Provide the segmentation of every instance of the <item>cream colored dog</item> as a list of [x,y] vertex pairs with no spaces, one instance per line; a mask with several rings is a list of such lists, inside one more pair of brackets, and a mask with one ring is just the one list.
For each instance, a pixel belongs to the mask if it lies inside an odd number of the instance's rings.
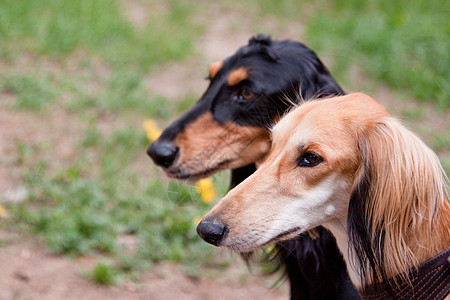
[[357,288],[376,283],[406,272],[450,246],[450,207],[446,187],[447,179],[436,155],[415,135],[403,126],[385,110],[383,106],[367,95],[358,93],[349,95],[304,103],[286,115],[272,130],[272,148],[267,158],[256,172],[231,191],[206,215],[198,226],[197,231],[202,238],[216,245],[243,252],[247,252],[275,242],[290,239],[321,224],[333,233],[344,256],[352,280]]

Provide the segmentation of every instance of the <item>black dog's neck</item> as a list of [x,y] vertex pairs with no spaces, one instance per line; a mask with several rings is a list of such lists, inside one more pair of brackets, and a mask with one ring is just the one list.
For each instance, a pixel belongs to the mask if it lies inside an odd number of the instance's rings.
[[230,190],[237,186],[237,185],[243,181],[248,177],[253,174],[256,170],[256,165],[253,163],[249,164],[249,165],[234,169],[231,170],[231,175]]

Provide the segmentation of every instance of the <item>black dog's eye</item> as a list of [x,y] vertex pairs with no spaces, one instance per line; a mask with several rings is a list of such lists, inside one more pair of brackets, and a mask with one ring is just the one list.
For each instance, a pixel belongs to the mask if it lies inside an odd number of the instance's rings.
[[301,155],[298,161],[298,165],[301,167],[313,167],[319,164],[323,161],[323,158],[320,156],[314,153],[310,152],[305,152],[305,153]]
[[239,100],[247,100],[253,97],[255,95],[252,92],[246,89],[243,89],[238,96]]

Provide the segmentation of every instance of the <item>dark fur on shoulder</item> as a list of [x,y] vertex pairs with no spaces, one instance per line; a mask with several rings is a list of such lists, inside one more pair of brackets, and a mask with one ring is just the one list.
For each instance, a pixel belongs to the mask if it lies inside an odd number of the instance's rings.
[[326,229],[322,227],[316,227],[316,231],[319,237],[315,239],[310,237],[308,234],[304,234],[297,239],[279,243],[280,255],[294,261],[286,263],[287,274],[296,279],[290,279],[291,282],[302,282],[302,285],[291,285],[291,295],[296,295],[303,294],[304,299],[359,299],[359,296],[347,274],[346,265],[336,243],[334,236]]
[[[196,105],[166,128],[158,139],[148,149],[148,153],[156,164],[160,166],[172,178],[196,180],[226,169],[232,169],[230,188],[233,188],[253,173],[256,169],[255,163],[262,160],[270,148],[270,127],[294,104],[285,99],[303,100],[334,95],[340,95],[344,93],[314,52],[301,43],[287,40],[283,41],[273,41],[269,36],[257,35],[249,40],[249,44],[241,48],[231,57],[211,65],[209,75],[210,84]],[[315,240],[308,235],[301,235],[295,240],[284,242],[277,245],[278,252],[275,258],[280,260],[286,271],[291,287],[291,299],[360,299],[350,282],[343,259],[337,248],[334,237],[326,230],[321,227],[316,229],[319,235]]]

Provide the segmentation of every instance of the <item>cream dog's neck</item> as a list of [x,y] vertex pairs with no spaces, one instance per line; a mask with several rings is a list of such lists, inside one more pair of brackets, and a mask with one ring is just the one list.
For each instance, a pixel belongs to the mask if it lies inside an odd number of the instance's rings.
[[361,289],[362,285],[359,269],[359,263],[357,258],[350,249],[349,240],[347,229],[347,215],[340,218],[336,217],[327,222],[322,225],[331,232],[334,236],[336,240],[339,249],[345,260],[350,278],[356,289]]

